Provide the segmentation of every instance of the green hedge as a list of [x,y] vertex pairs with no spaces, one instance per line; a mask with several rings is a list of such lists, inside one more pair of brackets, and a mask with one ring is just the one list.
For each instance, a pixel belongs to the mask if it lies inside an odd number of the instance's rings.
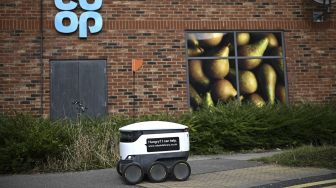
[[322,145],[323,144],[336,144],[336,109],[334,105],[318,105],[308,104],[294,105],[289,107],[284,105],[271,105],[260,108],[250,105],[241,105],[238,103],[229,103],[229,104],[217,106],[216,108],[205,108],[193,114],[186,122],[191,128],[191,142],[192,140],[191,150],[195,153],[216,153],[224,151],[239,150],[247,150],[256,148],[265,149],[291,147],[306,144]]
[[174,121],[172,116],[166,114],[160,115],[153,115],[143,116],[135,119],[127,117],[117,116],[109,117],[101,119],[95,119],[83,118],[80,122],[68,121],[59,121],[53,122],[40,118],[34,118],[28,115],[20,114],[14,117],[0,116],[0,173],[12,173],[41,171],[45,172],[85,170],[114,167],[119,156],[118,144],[119,136],[118,131],[119,127],[135,122],[142,121],[153,120]]
[[38,166],[40,166],[46,161],[48,156],[59,156],[71,142],[69,132],[67,132],[64,126],[57,125],[53,125],[50,121],[23,115],[18,115],[14,117],[0,117],[0,172],[18,172],[33,169]]
[[253,105],[243,105],[233,102],[228,104],[202,109],[198,111],[181,115],[169,114],[146,115],[134,119],[130,117],[113,116],[102,119],[83,119],[79,122],[61,121],[53,122],[39,118],[34,118],[27,115],[19,115],[12,117],[0,116],[0,173],[13,173],[31,171],[71,171],[113,167],[118,159],[118,128],[125,125],[135,122],[151,120],[159,120],[175,122],[188,125],[190,129],[191,149],[192,154],[207,154],[220,153],[226,151],[234,151],[256,149],[267,149],[293,147],[306,144],[321,145],[325,144],[336,145],[336,108],[334,104],[326,105],[303,104],[290,106],[277,105],[258,108]]

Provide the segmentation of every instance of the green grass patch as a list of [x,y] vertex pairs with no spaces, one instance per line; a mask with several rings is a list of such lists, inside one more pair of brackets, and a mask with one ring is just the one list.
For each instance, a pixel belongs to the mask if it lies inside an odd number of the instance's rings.
[[336,147],[334,146],[320,146],[318,147],[310,145],[308,146],[304,146],[293,149],[286,151],[283,153],[274,155],[274,156],[257,159],[257,161],[261,161],[267,163],[271,163],[283,165],[287,166],[304,167],[319,167],[332,169],[336,169]]

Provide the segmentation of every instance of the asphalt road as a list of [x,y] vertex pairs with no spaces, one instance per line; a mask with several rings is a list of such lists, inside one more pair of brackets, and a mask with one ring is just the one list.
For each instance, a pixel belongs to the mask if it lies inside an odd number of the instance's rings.
[[0,187],[3,188],[81,188],[109,188],[114,187],[119,188],[125,188],[136,187],[134,186],[129,186],[125,185],[120,177],[117,173],[115,169],[106,169],[102,170],[95,170],[82,172],[66,173],[43,174],[25,175],[1,176],[0,179]]

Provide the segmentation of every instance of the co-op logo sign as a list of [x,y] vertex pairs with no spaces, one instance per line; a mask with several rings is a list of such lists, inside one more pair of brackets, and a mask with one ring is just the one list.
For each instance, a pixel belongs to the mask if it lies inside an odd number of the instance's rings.
[[[55,27],[58,32],[65,33],[72,33],[76,31],[79,26],[79,38],[87,38],[88,28],[90,33],[96,33],[102,30],[103,23],[102,16],[96,11],[101,8],[103,0],[96,0],[92,3],[88,3],[87,0],[79,0],[79,6],[85,11],[80,14],[78,19],[77,14],[71,11],[78,7],[78,3],[70,0],[68,3],[64,3],[63,0],[54,0],[55,6],[61,11],[56,14],[54,22]],[[94,20],[94,26],[88,26],[88,22],[89,18]],[[70,22],[70,24],[65,25],[63,21],[67,18]]]

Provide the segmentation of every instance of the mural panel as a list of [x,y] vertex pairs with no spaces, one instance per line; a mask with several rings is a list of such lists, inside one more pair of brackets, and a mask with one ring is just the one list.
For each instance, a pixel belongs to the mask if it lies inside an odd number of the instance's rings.
[[266,104],[287,103],[286,89],[285,60],[283,44],[282,32],[249,32],[232,32],[187,32],[187,50],[190,104],[193,109],[197,109],[203,106],[213,106],[219,103],[225,103],[231,100],[239,100],[245,103],[252,103],[260,107]]

